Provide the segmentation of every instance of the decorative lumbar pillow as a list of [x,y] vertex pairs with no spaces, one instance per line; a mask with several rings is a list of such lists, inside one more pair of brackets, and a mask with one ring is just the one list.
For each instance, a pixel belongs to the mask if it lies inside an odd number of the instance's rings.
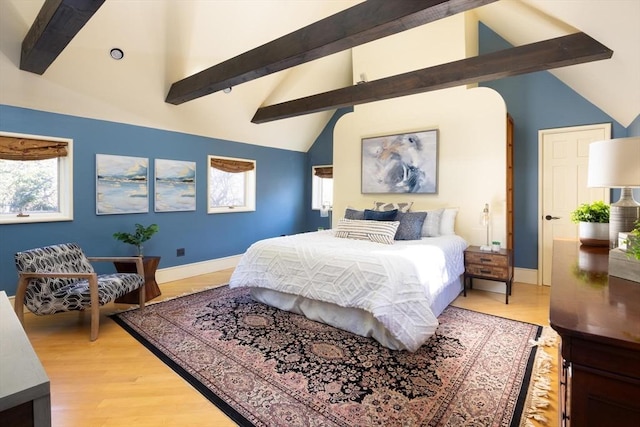
[[358,220],[363,220],[364,218],[364,211],[350,208],[346,208],[344,216],[345,219]]
[[404,213],[399,211],[395,219],[400,222],[395,236],[395,240],[419,240],[421,237],[423,224],[428,215],[427,212],[410,212]]
[[445,208],[442,214],[442,217],[440,223],[440,235],[455,235],[455,220],[459,209],[457,208]]
[[393,244],[395,235],[399,225],[399,221],[352,220],[346,219],[341,219],[338,224],[334,234],[336,237],[361,240],[368,240],[374,242],[386,244]]
[[397,215],[398,211],[397,209],[392,210],[388,211],[377,211],[365,209],[364,214],[364,220],[389,221],[394,221]]
[[422,237],[436,237],[440,235],[441,219],[444,209],[436,209],[427,211],[427,216],[424,222],[422,229]]
[[413,203],[413,202],[390,203],[380,202],[374,202],[374,206],[373,210],[378,211],[390,211],[396,209],[400,212],[405,213],[409,211]]

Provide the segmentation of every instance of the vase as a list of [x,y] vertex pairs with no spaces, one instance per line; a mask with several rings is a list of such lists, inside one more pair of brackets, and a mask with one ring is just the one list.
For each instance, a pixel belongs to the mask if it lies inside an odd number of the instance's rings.
[[610,246],[609,233],[609,223],[579,222],[579,237],[581,244],[589,246],[603,246],[608,247]]

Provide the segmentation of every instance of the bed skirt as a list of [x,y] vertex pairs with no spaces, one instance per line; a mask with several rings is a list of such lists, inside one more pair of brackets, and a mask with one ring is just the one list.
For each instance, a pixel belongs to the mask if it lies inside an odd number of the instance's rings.
[[[330,325],[364,337],[371,337],[387,348],[394,350],[406,350],[405,345],[392,336],[386,328],[370,313],[362,309],[342,307],[334,304],[285,293],[265,288],[251,288],[251,295],[257,301],[287,311],[303,315],[309,319]],[[462,277],[459,277],[444,287],[431,304],[431,309],[436,317],[462,292]]]

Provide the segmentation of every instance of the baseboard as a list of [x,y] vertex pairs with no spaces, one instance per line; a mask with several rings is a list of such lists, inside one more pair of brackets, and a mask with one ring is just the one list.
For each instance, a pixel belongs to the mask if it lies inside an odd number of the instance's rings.
[[183,279],[199,275],[206,274],[235,267],[238,263],[242,255],[235,255],[237,256],[232,256],[177,266],[158,269],[156,273],[156,281],[160,284]]
[[538,269],[514,268],[514,280],[515,282],[538,285]]
[[[506,286],[504,282],[491,281],[480,279],[473,279],[473,283],[474,289],[498,293],[505,294],[506,290]],[[514,282],[537,285],[537,270],[518,268],[514,268]]]

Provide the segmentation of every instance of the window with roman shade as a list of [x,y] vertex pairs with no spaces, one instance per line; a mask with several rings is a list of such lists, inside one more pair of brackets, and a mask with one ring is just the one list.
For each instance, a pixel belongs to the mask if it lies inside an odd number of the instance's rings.
[[208,158],[209,169],[208,178],[208,213],[225,213],[249,211],[255,211],[256,165],[255,160],[233,158],[214,156],[209,155]]

